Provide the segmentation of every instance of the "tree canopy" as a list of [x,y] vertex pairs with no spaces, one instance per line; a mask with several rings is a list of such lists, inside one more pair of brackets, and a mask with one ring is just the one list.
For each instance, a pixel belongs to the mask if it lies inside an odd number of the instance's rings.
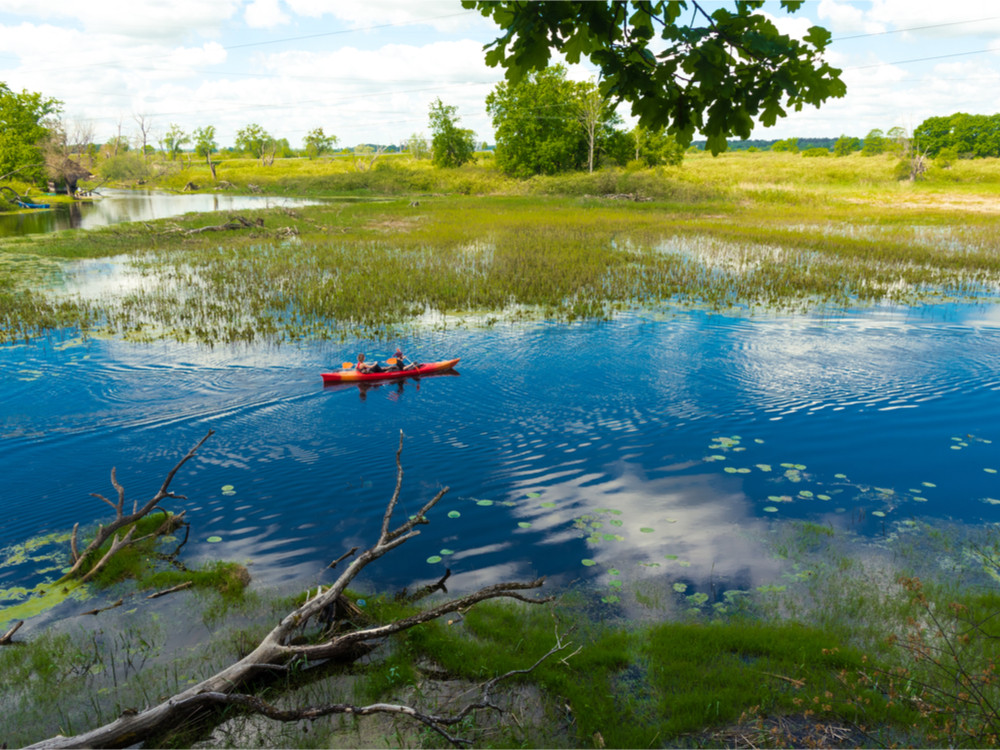
[[473,130],[458,128],[457,107],[444,105],[439,98],[429,107],[429,124],[432,134],[432,161],[435,166],[444,167],[457,167],[472,160],[476,151]]
[[39,145],[49,134],[44,122],[46,118],[60,112],[61,102],[38,93],[25,90],[16,94],[4,83],[0,82],[0,178],[15,172],[24,180],[41,180],[44,176],[44,159]]
[[[580,117],[584,99],[596,89],[593,84],[568,81],[564,66],[553,66],[540,71],[528,73],[525,78],[517,82],[500,82],[486,98],[486,110],[491,116],[496,138],[496,161],[501,170],[514,176],[525,177],[535,174],[550,174],[584,167],[588,164],[589,146],[589,129]],[[600,111],[595,133],[598,146],[611,134],[612,128],[619,120],[612,109],[604,107]]]
[[308,132],[303,141],[306,153],[310,158],[314,157],[318,157],[325,153],[332,151],[338,141],[337,137],[333,135],[326,135],[322,127],[317,127]]
[[919,148],[929,156],[935,157],[944,149],[966,157],[1000,157],[1000,114],[988,115],[976,115],[964,113],[955,113],[949,116],[928,118],[915,129],[914,138]]
[[[748,138],[756,120],[770,127],[791,108],[800,111],[805,104],[818,106],[831,97],[842,97],[847,91],[838,71],[821,57],[831,37],[826,29],[813,25],[801,41],[784,34],[761,12],[764,0],[733,0],[731,8],[720,7],[708,13],[697,0],[658,0],[651,2],[494,2],[490,0],[463,0],[463,5],[491,18],[505,32],[487,47],[486,63],[506,67],[508,80],[513,84],[548,66],[553,49],[562,52],[570,64],[587,58],[601,70],[600,92],[614,103],[629,102],[641,125],[655,132],[665,127],[685,147],[699,130],[707,137],[707,146],[714,154],[725,150],[728,136]],[[780,6],[789,13],[800,9],[803,0],[781,0]]]

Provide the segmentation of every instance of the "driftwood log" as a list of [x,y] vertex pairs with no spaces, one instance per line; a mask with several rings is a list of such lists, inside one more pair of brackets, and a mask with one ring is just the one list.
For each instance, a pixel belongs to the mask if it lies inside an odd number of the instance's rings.
[[[36,748],[119,747],[135,744],[150,736],[162,736],[166,729],[180,724],[183,719],[208,706],[238,705],[274,719],[286,721],[336,714],[366,715],[376,713],[390,713],[408,716],[432,729],[456,747],[468,743],[447,730],[477,708],[499,709],[489,699],[489,691],[498,680],[533,669],[543,660],[567,647],[556,632],[556,645],[530,669],[511,672],[485,683],[481,699],[451,717],[423,713],[409,706],[382,704],[359,706],[343,704],[304,707],[288,711],[275,708],[255,696],[236,692],[261,674],[285,672],[290,661],[311,665],[359,652],[359,647],[372,647],[389,636],[453,612],[462,611],[482,601],[504,597],[535,604],[551,601],[552,597],[528,598],[520,592],[540,588],[543,578],[527,582],[500,583],[445,602],[411,616],[385,624],[344,632],[333,632],[322,626],[318,638],[306,644],[298,637],[310,622],[317,626],[339,602],[351,581],[368,565],[421,533],[416,526],[429,523],[427,515],[449,489],[444,487],[407,521],[392,529],[392,517],[400,495],[403,473],[400,459],[403,443],[402,432],[396,454],[397,481],[384,513],[377,541],[355,558],[356,548],[342,555],[330,567],[350,557],[354,558],[331,586],[321,588],[302,605],[285,616],[249,654],[227,668],[156,705],[136,711],[129,710],[109,724],[72,737],[59,735],[30,746]],[[444,576],[435,587],[444,589]],[[170,477],[160,492],[165,493]]]

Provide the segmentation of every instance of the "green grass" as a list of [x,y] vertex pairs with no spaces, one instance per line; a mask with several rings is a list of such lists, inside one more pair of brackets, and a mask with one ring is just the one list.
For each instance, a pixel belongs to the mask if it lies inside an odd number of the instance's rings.
[[[400,157],[380,161],[372,171],[356,172],[346,160],[280,160],[272,168],[237,160],[225,163],[240,185],[258,184],[265,192],[318,197],[355,196],[302,209],[245,212],[265,225],[231,232],[187,235],[175,230],[220,223],[213,215],[0,242],[0,257],[9,273],[0,289],[0,337],[17,341],[61,327],[142,340],[165,338],[211,343],[355,336],[389,337],[413,325],[473,323],[543,317],[564,320],[608,318],[623,310],[687,306],[775,311],[857,306],[884,301],[914,305],[945,299],[993,299],[1000,280],[1000,226],[993,207],[999,185],[990,162],[963,162],[924,183],[896,183],[891,158],[856,156],[816,160],[788,154],[731,154],[716,158],[696,155],[679,168],[634,171],[613,170],[513,181],[496,173],[488,162],[448,171]],[[114,256],[129,255],[131,272],[147,277],[144,290],[86,298],[58,296],[65,260]]]

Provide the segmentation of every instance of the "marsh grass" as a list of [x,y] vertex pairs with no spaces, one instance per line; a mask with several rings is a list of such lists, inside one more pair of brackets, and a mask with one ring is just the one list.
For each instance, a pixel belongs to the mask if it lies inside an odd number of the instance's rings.
[[[300,209],[247,212],[249,220],[263,219],[265,227],[188,236],[178,231],[220,222],[211,215],[4,241],[0,253],[11,273],[0,287],[0,317],[3,340],[19,340],[62,326],[145,341],[163,337],[207,343],[292,340],[305,337],[391,336],[408,326],[457,319],[493,321],[539,317],[567,320],[608,318],[623,310],[685,306],[766,311],[843,308],[888,301],[910,304],[956,299],[994,299],[1000,280],[1000,230],[994,198],[1000,187],[992,162],[962,162],[944,178],[913,184],[895,182],[891,158],[804,159],[797,155],[732,153],[716,158],[695,155],[678,168],[633,171],[615,170],[513,181],[497,173],[489,162],[446,171],[399,156],[379,161],[373,170],[358,173],[346,159],[284,160],[269,168],[234,159],[225,163],[234,184],[283,194],[355,197]],[[149,280],[139,289],[89,298],[43,291],[60,279],[62,259],[122,256]],[[169,179],[201,178],[179,169]]]

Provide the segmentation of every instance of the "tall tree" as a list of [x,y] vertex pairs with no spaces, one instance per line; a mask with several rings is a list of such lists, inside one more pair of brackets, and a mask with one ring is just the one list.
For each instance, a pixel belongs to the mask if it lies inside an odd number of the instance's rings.
[[[486,47],[486,63],[505,67],[511,85],[547,67],[553,50],[560,51],[571,64],[585,57],[600,69],[600,92],[614,102],[629,102],[641,125],[655,131],[665,126],[683,146],[688,146],[697,130],[705,134],[708,148],[715,154],[726,149],[728,136],[748,138],[756,120],[769,127],[790,108],[800,110],[805,104],[817,105],[847,92],[839,72],[822,59],[831,34],[822,27],[812,26],[802,41],[781,33],[767,15],[760,12],[765,0],[732,0],[731,7],[718,7],[710,13],[696,0],[654,0],[650,2],[585,1],[537,2],[463,0],[463,5],[491,19],[506,32]],[[798,10],[804,0],[781,0],[780,5],[787,13]]]
[[303,140],[306,153],[310,158],[318,157],[332,150],[337,143],[338,139],[333,135],[326,135],[322,127],[317,127],[307,133]]
[[211,125],[195,129],[194,134],[196,155],[205,157],[211,172],[213,180],[217,179],[216,174],[216,165],[212,159],[212,155],[218,148],[215,138],[215,127]]
[[473,131],[458,127],[457,107],[444,105],[439,98],[429,107],[429,126],[432,133],[432,161],[435,166],[444,167],[457,167],[472,160],[475,152],[475,140]]
[[140,113],[138,114],[133,114],[133,118],[136,123],[138,128],[137,139],[137,144],[141,150],[144,159],[148,159],[147,148],[150,132],[152,128],[152,120],[149,115]]
[[430,150],[426,136],[414,132],[407,140],[405,145],[410,154],[411,158],[417,160],[425,158]]
[[261,166],[265,165],[265,160],[269,152],[273,161],[274,140],[266,130],[258,124],[252,123],[236,132],[235,147],[239,150],[261,160]]
[[183,146],[191,141],[191,136],[187,134],[176,123],[171,123],[161,143],[164,150],[171,160],[175,160],[178,153],[182,150]]
[[580,86],[566,79],[566,69],[561,66],[554,66],[540,71],[530,73],[522,80],[516,83],[505,81],[498,83],[486,99],[486,110],[491,116],[496,138],[496,161],[501,170],[514,176],[525,177],[535,174],[552,174],[582,166],[586,159],[586,144],[582,130],[576,116]]
[[607,109],[607,102],[605,98],[595,86],[583,92],[576,103],[576,116],[583,127],[587,144],[588,154],[587,162],[588,172],[593,172],[595,150],[598,134],[598,130]]
[[5,84],[0,81],[0,179],[16,173],[25,180],[41,180],[44,175],[44,159],[38,144],[45,138],[48,132],[45,122],[46,118],[59,112],[61,108],[61,102],[38,93],[25,90],[18,94],[14,92]]

